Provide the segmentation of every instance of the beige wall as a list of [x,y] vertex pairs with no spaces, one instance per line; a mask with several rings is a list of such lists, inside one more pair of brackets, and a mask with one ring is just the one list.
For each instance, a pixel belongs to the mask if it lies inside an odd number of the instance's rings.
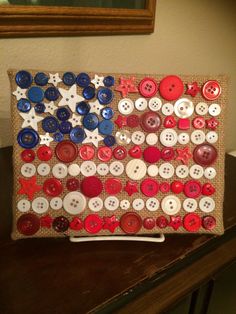
[[231,80],[230,85],[230,94],[227,118],[226,146],[227,150],[236,148],[236,74],[235,39],[236,29],[234,1],[223,0],[158,0],[155,32],[151,35],[127,36],[56,38],[3,39],[0,40],[0,84],[1,88],[0,99],[0,112],[1,116],[0,125],[0,145],[4,146],[12,144],[9,138],[10,129],[8,120],[10,116],[9,107],[10,103],[9,84],[6,72],[8,68],[29,68],[55,70],[73,70],[77,72],[81,70],[102,71],[161,73],[166,74],[187,74],[191,73],[202,74],[219,74],[224,73],[228,74]]

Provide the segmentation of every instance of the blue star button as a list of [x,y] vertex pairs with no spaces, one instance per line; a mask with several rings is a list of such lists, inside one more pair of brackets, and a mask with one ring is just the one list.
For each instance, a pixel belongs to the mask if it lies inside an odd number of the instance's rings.
[[45,86],[48,82],[49,79],[47,75],[43,72],[39,72],[35,75],[34,79],[35,83],[40,86]]
[[110,120],[104,120],[99,123],[98,128],[99,132],[104,135],[111,135],[114,128],[114,125],[112,121]]
[[89,105],[85,102],[83,101],[79,103],[78,103],[76,107],[76,109],[77,113],[81,115],[85,115],[89,113],[90,109]]
[[113,97],[113,93],[110,89],[106,88],[103,88],[99,90],[97,94],[98,102],[99,100],[100,104],[108,104],[112,101]]
[[30,73],[26,71],[22,70],[22,71],[17,72],[15,78],[16,83],[20,88],[24,89],[29,88],[32,83],[33,79]]
[[114,113],[113,109],[109,107],[106,107],[101,110],[101,115],[104,119],[108,120],[112,118],[114,114]]
[[83,125],[86,129],[91,130],[92,130],[96,129],[99,123],[99,120],[97,116],[95,115],[97,114],[90,113],[86,115],[85,115],[83,119]]
[[29,111],[31,108],[31,104],[29,100],[27,99],[22,98],[22,99],[19,100],[17,104],[17,107],[20,112],[24,112],[24,113]]
[[45,132],[52,133],[56,132],[58,128],[58,122],[56,118],[52,116],[49,116],[45,117],[42,121],[42,127]]
[[65,72],[62,78],[63,83],[68,86],[72,86],[75,82],[76,81],[76,77],[74,73],[70,72],[66,72],[66,74]]
[[37,145],[39,141],[39,137],[38,133],[34,130],[30,128],[24,128],[18,133],[17,140],[20,146],[24,148],[29,149],[33,148]]
[[72,142],[73,141],[75,143],[80,143],[84,141],[82,140],[84,140],[86,136],[84,131],[81,127],[77,126],[79,127],[72,128],[72,130],[71,130],[69,135]]

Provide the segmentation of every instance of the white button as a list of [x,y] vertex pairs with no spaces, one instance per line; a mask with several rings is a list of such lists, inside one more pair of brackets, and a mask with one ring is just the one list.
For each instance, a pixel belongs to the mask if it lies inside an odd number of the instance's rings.
[[49,207],[49,203],[47,199],[43,197],[39,197],[35,198],[32,202],[32,207],[33,211],[39,214],[45,213],[48,209]]
[[109,167],[108,165],[104,163],[101,163],[97,165],[97,172],[99,175],[104,176],[108,174],[109,172]]
[[36,170],[36,168],[33,164],[29,163],[26,163],[22,165],[21,170],[21,174],[25,177],[31,177],[35,174]]
[[124,210],[126,210],[130,208],[130,204],[129,200],[123,199],[125,200],[121,200],[120,204],[120,208]]
[[49,164],[45,163],[40,163],[37,168],[37,171],[39,175],[43,176],[47,176],[50,172],[50,168]]
[[147,100],[144,98],[138,98],[135,102],[135,108],[140,111],[144,111],[147,107]]
[[174,111],[174,106],[170,103],[165,103],[164,105],[163,103],[162,109],[162,113],[167,116],[171,115]]
[[66,177],[68,172],[67,167],[65,164],[59,163],[55,165],[54,165],[52,169],[52,174],[53,172],[54,177],[58,178],[62,178]]
[[212,179],[216,176],[216,172],[215,168],[211,167],[207,167],[204,172],[204,176],[208,179]]
[[221,108],[219,104],[211,104],[209,107],[209,114],[212,116],[218,116],[221,112]]
[[161,99],[156,97],[154,97],[150,99],[148,105],[150,110],[155,111],[157,111],[161,109],[162,103]]
[[185,118],[189,117],[193,114],[194,110],[194,107],[193,102],[186,98],[181,98],[175,102],[174,109],[176,116],[180,117],[181,118]]
[[97,212],[100,211],[103,207],[103,201],[102,199],[98,197],[93,197],[95,198],[91,198],[88,203],[88,205],[91,211],[92,210],[93,212]]
[[206,138],[207,142],[211,143],[212,144],[216,143],[218,140],[218,135],[215,131],[211,131],[206,134]]
[[146,174],[147,170],[147,167],[145,163],[140,159],[133,159],[128,162],[126,166],[126,173],[129,178],[133,180],[139,180],[143,178]]
[[161,132],[160,137],[160,141],[163,145],[167,147],[171,147],[175,145],[177,142],[178,137],[176,131],[172,129],[168,128],[166,129],[165,129]]
[[154,177],[158,175],[158,166],[156,165],[150,165],[149,167],[148,165],[147,171],[148,175],[152,177]]
[[174,166],[173,168],[172,164],[168,163],[164,163],[160,166],[159,167],[159,175],[163,178],[167,179],[172,177],[174,174]]
[[182,178],[186,178],[188,176],[189,172],[189,170],[187,166],[185,165],[180,165],[176,167],[176,173],[177,177]]
[[149,145],[155,145],[158,141],[158,136],[154,133],[149,133],[146,137],[146,143]]
[[203,176],[204,172],[203,167],[199,165],[194,164],[194,165],[191,166],[189,170],[189,173],[191,177],[195,179],[199,179]]
[[113,196],[110,196],[105,199],[104,204],[105,208],[112,211],[117,209],[119,206],[119,201],[117,197]]
[[159,200],[156,198],[152,197],[152,198],[147,199],[146,204],[146,208],[150,211],[154,211],[158,210],[159,206]]
[[178,142],[182,145],[184,145],[188,143],[190,139],[189,136],[189,134],[184,132],[183,132],[179,134],[178,137]]
[[78,164],[72,164],[68,167],[68,171],[69,175],[74,176],[78,176],[80,173],[80,168]]
[[122,163],[119,161],[115,161],[111,163],[109,169],[111,174],[115,176],[120,176],[124,171],[124,167],[123,163]]
[[67,213],[68,212],[70,214],[75,215],[80,213],[83,212],[86,206],[86,199],[82,193],[75,191],[71,192],[70,192],[64,197],[63,202],[63,207]]
[[143,200],[139,198],[138,199],[134,199],[132,203],[132,205],[133,209],[138,210],[138,211],[143,209],[145,205]]
[[203,197],[199,202],[199,206],[202,211],[206,213],[212,212],[215,208],[215,201],[210,197]]
[[197,208],[197,201],[195,199],[191,198],[186,198],[183,202],[183,209],[187,212],[194,212]]
[[131,138],[133,143],[137,145],[140,145],[144,143],[145,139],[145,134],[143,132],[139,131],[135,131],[134,133],[133,131]]
[[132,100],[127,98],[123,98],[125,99],[120,100],[118,104],[118,108],[119,112],[123,114],[124,115],[129,115],[134,109],[134,105]]
[[52,208],[54,210],[58,210],[62,208],[62,203],[63,205],[62,199],[59,197],[55,197],[51,199],[50,204],[50,208]]
[[96,165],[93,161],[87,160],[89,161],[85,161],[81,163],[81,167],[80,168],[82,175],[86,176],[86,177],[95,175],[96,173]]
[[202,144],[205,140],[205,133],[201,130],[196,130],[192,132],[191,136],[191,140],[194,144],[199,145],[197,144]]
[[30,203],[27,199],[23,199],[19,201],[18,201],[17,205],[17,209],[22,212],[26,212],[30,210]]
[[208,106],[207,104],[203,102],[200,102],[196,105],[195,110],[198,115],[206,115],[208,112]]
[[126,145],[130,143],[131,141],[131,135],[129,131],[127,130],[123,130],[121,131],[117,131],[115,135],[117,144],[122,145]]
[[169,195],[165,197],[164,197],[161,202],[161,207],[164,213],[168,214],[169,215],[174,215],[178,213],[180,211],[181,207],[181,202],[178,197],[177,197],[173,195]]

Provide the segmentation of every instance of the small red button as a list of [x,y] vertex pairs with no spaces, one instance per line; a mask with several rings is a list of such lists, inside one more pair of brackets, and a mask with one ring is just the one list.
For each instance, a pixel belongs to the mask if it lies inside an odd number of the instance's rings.
[[160,191],[163,193],[168,193],[170,190],[170,184],[167,182],[162,182],[159,186]]
[[100,160],[104,162],[105,162],[109,161],[112,157],[112,150],[111,148],[106,146],[101,146],[103,147],[99,147],[98,150],[97,155],[99,159]]
[[178,121],[178,128],[182,130],[188,130],[190,127],[190,120],[187,118],[180,118]]
[[35,152],[33,150],[29,149],[26,149],[22,151],[21,154],[21,158],[24,162],[28,163],[32,162],[35,158]]
[[197,129],[200,129],[205,127],[205,119],[202,117],[196,117],[194,118],[192,124],[193,122],[193,127]]
[[155,163],[160,160],[161,156],[161,153],[159,149],[153,146],[150,146],[146,148],[145,149],[143,152],[143,157],[146,162],[151,163]]
[[202,190],[202,194],[208,196],[209,196],[215,193],[215,189],[213,185],[210,183],[205,183],[204,185],[203,183]]
[[174,181],[171,183],[171,189],[173,193],[178,194],[182,192],[184,187],[184,184],[180,181],[176,181],[178,180]]
[[213,145],[209,144],[204,144],[203,142],[203,144],[196,146],[196,147],[193,152],[193,158],[196,163],[202,166],[208,166],[214,163],[217,157],[217,151],[215,147]]
[[161,152],[161,158],[166,161],[170,161],[170,160],[174,159],[175,155],[175,152],[173,148],[171,147],[166,147],[162,149]]
[[139,116],[135,115],[129,115],[127,118],[126,123],[127,121],[127,126],[133,128],[138,127],[140,122]]
[[168,225],[168,221],[166,217],[164,216],[159,216],[156,220],[156,225],[160,228],[166,228]]
[[81,183],[81,190],[84,195],[88,197],[94,197],[99,196],[103,189],[103,186],[102,181],[98,178],[94,176],[90,176],[83,179]]
[[184,85],[182,81],[178,76],[171,75],[162,79],[160,83],[159,90],[160,94],[165,100],[169,100],[169,101],[178,99],[183,93],[184,91]]
[[45,180],[43,185],[43,189],[44,193],[50,196],[54,196],[53,197],[57,196],[61,194],[63,190],[62,182],[55,178],[50,178],[46,180]]
[[202,90],[202,94],[205,99],[210,100],[210,101],[215,100],[220,96],[221,92],[221,88],[218,82],[214,80],[209,80],[203,85]]
[[216,225],[216,219],[212,216],[208,215],[210,216],[204,216],[202,219],[202,225],[204,229],[208,230],[212,230]]
[[69,227],[69,221],[66,217],[62,216],[59,216],[54,219],[52,224],[53,228],[56,232],[65,232]]
[[143,223],[143,227],[146,229],[150,230],[154,228],[155,226],[155,219],[151,217],[146,217],[145,219],[144,217]]
[[118,146],[113,150],[113,154],[114,158],[116,158],[118,160],[124,160],[122,159],[126,158],[127,154],[127,150],[122,146]]
[[165,128],[173,128],[175,127],[177,123],[174,117],[175,116],[168,116],[166,117],[165,118],[163,124]]
[[77,146],[72,142],[68,141],[62,141],[58,143],[55,149],[55,153],[58,159],[63,162],[71,162],[75,160],[78,154]]
[[140,188],[143,194],[149,197],[155,196],[158,192],[159,188],[159,185],[157,181],[153,179],[147,178],[142,181]]
[[207,120],[206,121],[206,127],[209,129],[214,130],[218,127],[219,123],[219,122],[216,118],[212,117],[214,118],[211,118]]
[[88,145],[84,145],[80,147],[79,151],[79,155],[82,160],[90,160],[94,158],[95,152],[94,148],[92,146]]
[[186,230],[190,232],[196,232],[200,229],[201,225],[201,219],[198,214],[192,213],[188,213],[190,214],[186,214],[183,219],[183,225]]
[[71,178],[67,180],[66,185],[67,189],[70,191],[75,191],[79,189],[79,180],[75,178]]
[[128,212],[124,214],[123,214],[120,219],[120,226],[123,231],[128,234],[134,234],[138,232],[141,228],[142,226],[142,220],[140,216],[137,213],[133,212]]
[[70,229],[77,231],[81,230],[83,227],[83,221],[78,217],[74,217],[70,223]]
[[20,216],[17,221],[17,228],[20,233],[27,236],[30,236],[34,234],[39,230],[40,226],[40,221],[38,217],[34,214],[27,213]]
[[130,148],[128,152],[131,157],[136,158],[141,158],[142,154],[142,151],[140,146],[138,145],[133,146],[132,148]]
[[191,181],[187,181],[184,186],[184,192],[187,197],[192,198],[197,198],[201,193],[201,186],[200,182],[199,182],[195,180],[189,180]]
[[141,120],[140,124],[143,130],[149,133],[154,133],[160,128],[161,124],[161,117],[156,112],[148,111],[141,115]]
[[37,157],[42,161],[48,161],[52,158],[53,154],[53,152],[51,148],[45,145],[44,145],[40,147],[39,147],[37,151]]
[[104,186],[104,188],[107,193],[111,195],[114,195],[118,193],[122,190],[122,184],[120,180],[115,178],[109,178],[105,181]]
[[87,232],[93,234],[98,233],[102,228],[103,224],[103,220],[99,215],[95,214],[90,214],[92,215],[88,215],[84,220],[84,227]]
[[140,82],[138,87],[139,89],[140,94],[145,97],[148,98],[152,97],[156,94],[158,90],[158,86],[156,80],[152,78],[146,77]]

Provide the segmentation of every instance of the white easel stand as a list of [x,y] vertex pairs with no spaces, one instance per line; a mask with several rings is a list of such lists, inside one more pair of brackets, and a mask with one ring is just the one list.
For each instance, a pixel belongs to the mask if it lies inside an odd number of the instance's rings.
[[79,237],[73,236],[69,237],[70,242],[79,243],[77,242],[82,242],[101,241],[132,241],[151,242],[159,243],[165,241],[165,237],[164,234],[158,234],[160,235],[150,237],[146,236],[105,236],[85,237]]

